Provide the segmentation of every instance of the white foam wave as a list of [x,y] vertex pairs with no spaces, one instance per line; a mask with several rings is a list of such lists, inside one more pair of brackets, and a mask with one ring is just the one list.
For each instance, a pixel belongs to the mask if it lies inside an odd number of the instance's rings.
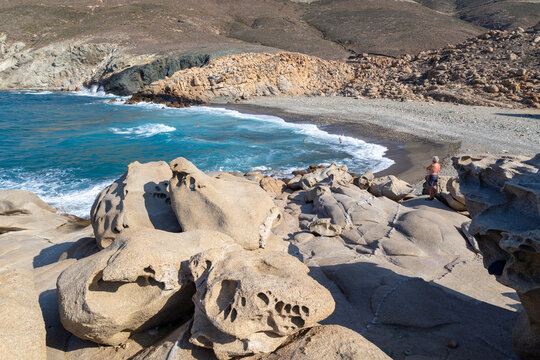
[[98,181],[82,178],[76,178],[70,171],[62,170],[49,170],[36,173],[32,173],[19,169],[11,169],[13,170],[2,171],[0,178],[0,189],[9,190],[13,189],[30,191],[36,194],[43,200],[50,205],[58,209],[58,213],[69,213],[84,218],[89,218],[91,207],[98,193],[112,182],[115,179],[102,180]]
[[[290,129],[298,134],[305,135],[305,142],[314,142],[333,147],[333,150],[342,151],[348,154],[350,158],[342,160],[351,168],[365,167],[366,163],[370,163],[369,168],[374,172],[382,171],[394,164],[394,161],[385,157],[387,148],[381,145],[369,143],[353,137],[342,135],[332,134],[320,129],[315,124],[300,124],[287,122],[283,119],[277,116],[253,114],[245,114],[235,110],[217,107],[201,106],[195,106],[186,108],[164,108],[170,111],[175,111],[188,113],[222,117],[231,117],[239,119],[260,121],[267,124],[271,124]],[[164,105],[150,102],[139,102],[134,105],[149,109],[162,109]]]
[[234,110],[210,107],[195,107],[184,109],[186,110],[199,111],[243,119],[250,119],[273,124],[290,129],[298,134],[305,135],[305,142],[321,142],[338,150],[344,151],[350,155],[349,165],[354,166],[355,162],[366,162],[375,163],[371,170],[375,172],[381,171],[394,164],[394,161],[385,157],[387,148],[381,145],[369,143],[353,137],[342,135],[332,134],[320,129],[315,124],[302,124],[290,123],[279,117],[268,115],[264,115],[244,114]]
[[171,132],[176,130],[176,128],[162,124],[146,124],[135,127],[129,128],[108,128],[112,133],[120,135],[129,135],[135,137],[150,137],[158,134],[163,133]]
[[19,93],[17,94],[34,95],[49,95],[54,93],[51,91],[21,91],[16,93]]
[[104,91],[103,87],[96,84],[95,84],[88,87],[90,88],[83,87],[82,90],[76,91],[72,91],[67,94],[69,94],[77,96],[98,97],[117,98],[117,96],[113,94],[108,94]]

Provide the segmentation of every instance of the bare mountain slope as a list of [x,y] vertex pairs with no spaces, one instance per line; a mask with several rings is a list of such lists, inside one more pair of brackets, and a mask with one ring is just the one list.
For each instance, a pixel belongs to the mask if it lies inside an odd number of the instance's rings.
[[188,50],[205,46],[219,47],[224,45],[237,46],[251,44],[307,53],[325,58],[343,59],[349,54],[347,50],[378,52],[393,55],[443,46],[450,42],[460,41],[483,30],[451,16],[439,13],[417,3],[389,0],[370,0],[354,1],[342,0],[313,2],[309,4],[278,0],[209,0],[199,1],[195,0],[177,1],[156,0],[96,1],[82,0],[66,1],[11,0],[0,3],[0,32],[5,32],[9,38],[39,47],[58,41],[76,38],[90,38],[97,42],[116,43],[139,54]]
[[540,17],[540,1],[536,0],[418,0],[416,1],[428,7],[446,14],[456,16],[468,22],[490,29],[502,30],[517,27],[527,27],[532,26],[537,22]]

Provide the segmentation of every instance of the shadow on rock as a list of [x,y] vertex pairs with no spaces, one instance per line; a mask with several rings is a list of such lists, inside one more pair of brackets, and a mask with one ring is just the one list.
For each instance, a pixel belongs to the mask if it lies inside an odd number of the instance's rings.
[[403,355],[417,355],[432,356],[439,353],[441,357],[454,359],[469,358],[480,358],[501,359],[516,358],[511,345],[511,330],[518,313],[483,302],[432,282],[427,282],[422,279],[400,275],[390,270],[368,262],[353,263],[311,268],[310,275],[330,290],[336,302],[336,311],[321,323],[342,325],[358,332],[394,358],[403,358]]

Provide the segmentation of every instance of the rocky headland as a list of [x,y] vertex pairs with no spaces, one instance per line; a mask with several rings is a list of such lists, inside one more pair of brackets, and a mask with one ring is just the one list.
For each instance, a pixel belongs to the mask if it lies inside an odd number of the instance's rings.
[[509,107],[528,107],[539,108],[540,79],[538,45],[540,41],[540,24],[526,31],[520,28],[510,32],[494,30],[456,45],[451,45],[439,50],[424,51],[415,55],[406,54],[398,58],[365,54],[351,57],[346,63],[324,60],[301,54],[292,53],[231,55],[209,61],[207,66],[180,71],[165,79],[152,83],[133,95],[131,102],[152,101],[173,106],[187,106],[222,101],[231,102],[258,96],[336,96],[376,98],[385,98],[403,101],[410,100],[428,101],[432,100],[470,105]]
[[0,191],[0,275],[3,285],[0,293],[1,353],[8,358],[55,359],[164,359],[312,359],[323,354],[326,359],[511,358],[533,359],[538,353],[538,331],[535,257],[537,252],[539,158],[482,155],[453,158],[459,176],[441,179],[438,200],[428,201],[409,184],[393,176],[353,175],[343,165],[315,166],[294,173],[292,178],[275,179],[257,171],[246,173],[203,173],[186,159],[130,165],[125,174],[97,195],[89,221],[59,213],[29,192]]

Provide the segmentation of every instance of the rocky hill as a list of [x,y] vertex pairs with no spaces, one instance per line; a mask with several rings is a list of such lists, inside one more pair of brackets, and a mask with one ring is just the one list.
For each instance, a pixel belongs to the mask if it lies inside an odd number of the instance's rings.
[[406,55],[396,59],[385,57],[361,56],[356,59],[351,59],[351,63],[356,67],[357,75],[352,83],[348,84],[342,94],[348,96],[364,96],[372,98],[411,99],[417,100],[430,99],[473,105],[490,105],[516,107],[526,106],[540,107],[540,48],[540,25],[525,31],[520,28],[513,31],[492,30],[479,36],[458,44],[448,46],[438,50],[420,52],[415,55]]
[[[296,1],[274,0],[217,0],[172,2],[163,0],[142,1],[138,0],[113,1],[76,0],[40,1],[34,0],[10,1],[0,3],[0,89],[19,88],[57,89],[78,87],[124,68],[143,65],[164,58],[197,55],[215,57],[249,51],[270,53],[284,50],[303,53],[325,59],[344,60],[351,54],[369,53],[396,56],[439,48],[449,43],[457,43],[493,28],[502,29],[533,26],[540,15],[540,3],[534,2],[499,1],[493,4],[482,1],[469,2],[445,0],[418,1],[372,0]],[[128,84],[119,92],[139,90]],[[182,68],[168,68],[166,75]],[[144,85],[160,78],[144,79]]]
[[295,53],[233,55],[211,60],[207,66],[177,72],[172,77],[152,83],[133,96],[132,102],[143,100],[166,103],[170,106],[185,106],[208,103],[221,99],[232,102],[254,96],[297,95],[338,95],[354,97],[385,98],[401,100],[436,100],[471,105],[514,107],[540,107],[540,59],[538,47],[540,40],[540,25],[526,31],[520,28],[511,32],[494,30],[456,45],[450,45],[439,50],[426,51],[413,55],[407,54],[398,58],[364,55],[351,58],[347,64],[339,62],[322,60],[317,58]]

